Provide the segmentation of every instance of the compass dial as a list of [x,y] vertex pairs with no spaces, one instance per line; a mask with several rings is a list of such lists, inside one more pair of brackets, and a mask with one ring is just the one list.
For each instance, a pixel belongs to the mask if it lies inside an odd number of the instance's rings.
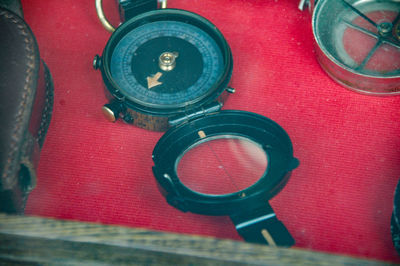
[[125,97],[134,102],[144,106],[166,108],[172,108],[181,107],[200,100],[209,94],[210,90],[223,74],[224,70],[224,61],[221,50],[214,39],[203,30],[190,24],[177,21],[155,21],[140,26],[131,30],[120,39],[113,50],[110,63],[110,69],[112,77]]

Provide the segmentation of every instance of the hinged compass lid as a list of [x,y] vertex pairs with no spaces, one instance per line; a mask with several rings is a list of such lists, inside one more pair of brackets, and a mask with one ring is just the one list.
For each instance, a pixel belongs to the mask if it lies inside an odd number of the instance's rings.
[[225,110],[196,118],[171,128],[164,134],[155,147],[153,153],[153,159],[154,163],[153,172],[163,194],[169,204],[183,211],[209,215],[229,215],[239,231],[246,240],[254,242],[270,242],[261,236],[261,229],[270,228],[277,245],[289,246],[293,244],[293,239],[281,223],[276,219],[276,215],[268,204],[268,200],[277,194],[286,184],[290,176],[291,171],[298,166],[298,161],[293,155],[292,143],[288,135],[278,124],[263,116],[253,113],[242,111]]

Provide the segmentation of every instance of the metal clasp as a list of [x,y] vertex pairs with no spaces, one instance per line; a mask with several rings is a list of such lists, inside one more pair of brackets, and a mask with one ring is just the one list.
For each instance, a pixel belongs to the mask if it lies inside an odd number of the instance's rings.
[[[102,0],[96,0],[95,4],[96,8],[97,15],[101,23],[106,30],[112,33],[115,31],[115,27],[108,21],[104,13],[102,5]],[[158,0],[158,1],[160,4],[160,8],[164,9],[167,8],[167,0]]]
[[298,6],[299,10],[304,11],[305,7],[308,7],[309,5],[309,0],[300,0],[300,2]]

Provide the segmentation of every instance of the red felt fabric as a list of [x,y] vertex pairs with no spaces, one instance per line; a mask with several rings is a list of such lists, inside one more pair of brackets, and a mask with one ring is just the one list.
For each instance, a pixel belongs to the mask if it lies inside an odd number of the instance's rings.
[[[336,84],[322,71],[315,58],[310,14],[297,10],[298,0],[217,0],[169,0],[169,6],[193,11],[211,20],[222,32],[231,46],[234,60],[234,69],[231,85],[237,92],[228,99],[224,108],[255,112],[268,117],[280,124],[288,133],[293,141],[294,153],[301,163],[282,192],[270,202],[283,222],[296,240],[296,247],[371,258],[382,260],[400,262],[391,242],[390,221],[394,189],[400,175],[400,97],[374,97],[357,94]],[[103,29],[97,18],[93,1],[44,1],[22,0],[26,19],[37,37],[42,57],[49,66],[54,77],[55,91],[54,115],[43,150],[38,171],[38,185],[29,197],[26,213],[30,215],[140,227],[158,230],[241,240],[228,217],[211,217],[181,212],[169,206],[159,192],[151,170],[153,147],[162,135],[119,122],[113,124],[105,120],[99,108],[106,102],[100,73],[92,69],[92,60],[95,54],[101,54],[110,34]],[[103,0],[106,12],[114,24],[118,23],[117,9],[113,0]]]

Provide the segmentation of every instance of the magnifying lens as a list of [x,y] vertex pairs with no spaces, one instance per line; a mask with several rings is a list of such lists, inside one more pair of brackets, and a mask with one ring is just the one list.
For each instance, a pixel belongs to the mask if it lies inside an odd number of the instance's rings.
[[292,144],[287,134],[278,124],[263,116],[253,113],[241,111],[226,110],[194,119],[185,123],[172,128],[165,133],[157,144],[153,152],[153,158],[154,164],[153,171],[161,191],[169,204],[181,210],[206,215],[226,215],[230,217],[239,233],[247,241],[272,245],[289,246],[294,245],[294,240],[283,224],[278,219],[268,202],[273,197],[283,188],[289,179],[292,170],[298,166],[298,161],[293,155]]

